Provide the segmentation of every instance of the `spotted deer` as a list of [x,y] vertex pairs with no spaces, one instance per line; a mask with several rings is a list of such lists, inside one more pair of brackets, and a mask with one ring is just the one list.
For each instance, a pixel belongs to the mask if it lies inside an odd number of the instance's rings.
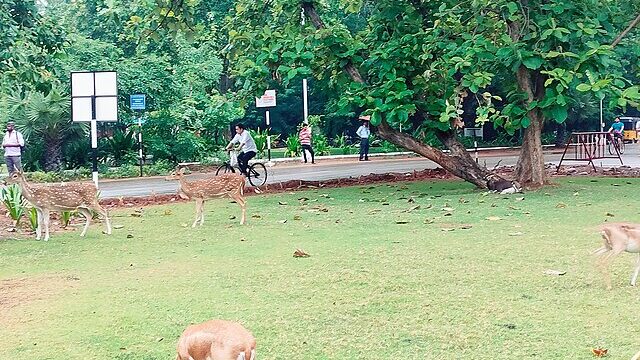
[[238,323],[224,320],[211,320],[200,324],[188,326],[184,331],[179,340],[177,346],[177,355],[176,360],[256,360],[256,340],[250,332]]
[[635,286],[640,270],[640,224],[622,223],[612,223],[600,226],[601,233],[603,240],[603,246],[592,252],[598,256],[598,262],[605,277],[607,289],[612,289],[610,275],[608,269],[615,258],[623,252],[633,253],[637,254],[635,269],[631,278],[630,285]]
[[194,228],[199,221],[202,227],[204,220],[204,203],[206,199],[226,197],[232,198],[242,208],[242,214],[240,224],[245,224],[246,206],[246,201],[244,197],[245,178],[241,175],[233,173],[229,174],[225,174],[204,179],[192,180],[187,180],[184,171],[184,167],[182,169],[175,171],[165,178],[165,180],[179,180],[179,191],[180,196],[195,200],[196,204],[196,217],[192,225]]
[[74,182],[66,183],[32,184],[28,183],[21,172],[17,171],[5,179],[5,184],[17,184],[21,189],[22,196],[36,209],[38,224],[36,231],[36,239],[40,241],[42,234],[42,230],[43,224],[45,230],[44,241],[49,241],[50,213],[60,211],[72,211],[77,210],[86,218],[86,222],[80,236],[85,236],[92,218],[92,210],[103,216],[106,222],[107,234],[111,234],[111,226],[107,211],[98,203],[98,191],[94,183],[88,183]]

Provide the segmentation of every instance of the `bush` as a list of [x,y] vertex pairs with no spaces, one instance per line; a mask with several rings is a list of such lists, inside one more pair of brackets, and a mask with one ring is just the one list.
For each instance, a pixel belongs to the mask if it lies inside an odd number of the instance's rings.
[[299,156],[301,153],[301,146],[300,141],[297,135],[298,134],[293,134],[289,135],[286,141],[287,150],[285,152],[285,157],[289,156],[294,157]]
[[318,155],[329,155],[330,153],[330,148],[329,143],[327,137],[323,134],[314,134],[312,137],[312,141],[314,152]]
[[20,220],[25,213],[25,201],[22,197],[20,187],[16,184],[14,184],[2,189],[1,193],[2,201],[9,212],[10,217],[14,221],[16,226],[19,224]]

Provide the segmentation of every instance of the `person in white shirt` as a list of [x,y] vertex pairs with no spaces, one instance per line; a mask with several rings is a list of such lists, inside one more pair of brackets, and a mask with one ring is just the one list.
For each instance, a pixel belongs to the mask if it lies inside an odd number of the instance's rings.
[[[362,121],[362,125],[358,129],[356,133],[360,138],[360,161],[368,161],[369,143],[370,130],[369,127],[369,121],[365,120],[366,121]],[[361,118],[362,119],[365,117]]]
[[234,144],[239,144],[238,149],[242,152],[237,156],[238,161],[238,165],[240,169],[242,174],[247,175],[247,169],[249,160],[256,156],[257,152],[257,147],[254,140],[250,134],[245,128],[243,124],[237,124],[235,128],[236,134],[226,148],[227,150],[231,150]]
[[19,131],[15,130],[15,123],[11,121],[7,123],[6,132],[3,139],[2,146],[4,150],[4,157],[7,168],[10,175],[17,171],[22,171],[21,160],[22,147],[25,145],[23,135]]

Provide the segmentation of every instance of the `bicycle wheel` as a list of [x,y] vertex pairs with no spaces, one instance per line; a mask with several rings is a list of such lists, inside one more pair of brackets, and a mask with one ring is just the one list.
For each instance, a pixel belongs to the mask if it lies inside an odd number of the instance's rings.
[[249,167],[248,175],[249,173],[248,179],[251,185],[258,187],[264,185],[267,179],[267,171],[265,166],[261,163],[255,163]]
[[625,150],[625,144],[624,140],[620,139],[618,141],[619,146],[619,150],[620,154],[623,154]]
[[235,170],[230,164],[226,163],[225,163],[218,167],[218,168],[216,172],[216,175],[228,173],[235,173]]

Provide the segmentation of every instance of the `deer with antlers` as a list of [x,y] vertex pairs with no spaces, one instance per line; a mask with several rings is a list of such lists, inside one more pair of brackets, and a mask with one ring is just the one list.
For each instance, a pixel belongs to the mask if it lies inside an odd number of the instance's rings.
[[242,211],[240,224],[245,224],[246,206],[246,201],[244,198],[245,177],[241,175],[233,173],[216,176],[204,179],[194,180],[187,180],[185,174],[184,167],[170,174],[164,180],[179,180],[179,191],[180,196],[190,199],[195,199],[196,203],[196,217],[191,227],[195,227],[198,221],[202,227],[204,220],[204,203],[206,199],[226,197],[232,198],[241,207]]
[[78,182],[66,183],[42,184],[29,184],[26,180],[22,172],[17,171],[4,180],[5,184],[17,184],[21,189],[22,196],[36,209],[38,224],[36,231],[36,239],[40,241],[42,234],[42,230],[43,224],[45,230],[44,241],[49,241],[50,212],[55,211],[72,211],[76,210],[82,214],[86,219],[86,223],[80,236],[85,236],[92,218],[91,209],[104,217],[106,224],[106,234],[111,234],[111,226],[107,211],[98,203],[98,190],[94,183],[82,183]]
[[235,322],[223,320],[211,320],[204,323],[190,326],[185,329],[178,342],[176,360],[256,360],[256,341],[252,334],[241,325]]
[[603,246],[592,252],[598,256],[598,262],[605,277],[607,289],[612,289],[610,275],[608,269],[614,259],[624,251],[637,254],[635,269],[630,282],[632,286],[635,286],[640,270],[640,224],[622,223],[613,223],[600,226],[601,234],[604,242]]

